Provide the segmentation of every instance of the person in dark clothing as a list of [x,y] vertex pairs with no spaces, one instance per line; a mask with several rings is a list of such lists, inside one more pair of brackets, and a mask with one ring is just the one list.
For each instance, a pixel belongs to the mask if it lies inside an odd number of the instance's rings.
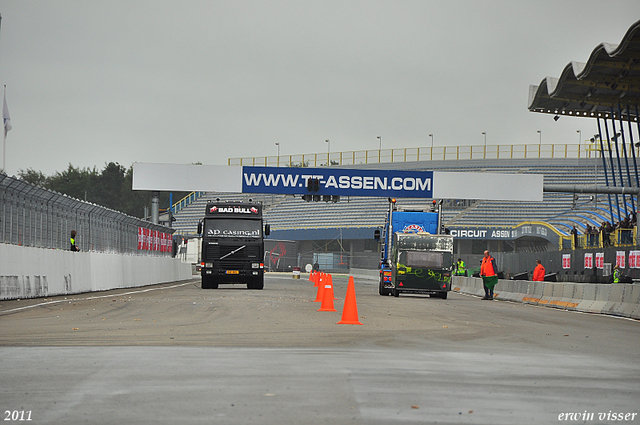
[[578,239],[578,231],[574,225],[570,233],[573,235],[574,247],[575,249],[579,248]]
[[319,265],[318,261],[316,261],[313,266],[312,270],[316,272],[319,271]]
[[76,252],[80,251],[78,247],[76,245],[76,234],[77,234],[75,230],[73,230],[71,231],[70,244],[70,251],[72,251]]

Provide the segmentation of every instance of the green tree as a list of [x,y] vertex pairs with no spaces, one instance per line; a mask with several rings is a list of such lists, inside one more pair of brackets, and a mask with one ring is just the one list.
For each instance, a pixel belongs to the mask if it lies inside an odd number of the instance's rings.
[[42,172],[34,170],[31,167],[26,170],[19,169],[18,176],[23,180],[31,184],[43,187],[47,187],[48,182],[48,178]]
[[95,185],[98,175],[96,168],[92,170],[88,168],[82,168],[73,167],[70,163],[66,171],[58,172],[48,178],[46,188],[58,192],[65,194],[71,197],[91,202],[95,202],[97,191]]
[[[57,172],[47,178],[42,172],[31,169],[19,170],[18,174],[22,180],[69,196],[74,198],[88,201],[135,217],[144,218],[145,207],[151,208],[151,191],[132,191],[133,167],[126,168],[116,162],[108,162],[100,173],[95,166],[93,169],[75,167],[70,164],[64,172]],[[159,192],[159,204],[161,210],[169,207],[170,192]],[[173,201],[176,202],[189,194],[189,192],[173,192]]]

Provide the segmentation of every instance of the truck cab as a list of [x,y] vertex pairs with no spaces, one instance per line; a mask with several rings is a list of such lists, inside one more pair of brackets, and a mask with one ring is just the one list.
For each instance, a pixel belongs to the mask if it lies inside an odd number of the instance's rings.
[[398,233],[394,234],[394,244],[392,252],[391,280],[390,291],[396,298],[401,293],[426,294],[446,299],[448,293],[451,289],[451,279],[453,264],[453,237],[449,235],[432,235],[428,233]]
[[262,205],[258,203],[228,202],[217,201],[207,203],[205,216],[198,224],[198,233],[202,234],[201,251],[201,273],[203,289],[217,289],[219,284],[233,284],[237,283],[246,284],[248,289],[264,289],[264,237],[270,233],[269,225],[263,225],[262,210]]
[[446,299],[451,287],[451,279],[453,267],[453,236],[442,234],[441,215],[441,203],[434,202],[432,207],[422,211],[402,211],[397,208],[395,199],[390,198],[388,216],[382,231],[375,231],[374,238],[382,242],[380,270],[379,295],[393,295],[397,297],[402,293],[426,294]]

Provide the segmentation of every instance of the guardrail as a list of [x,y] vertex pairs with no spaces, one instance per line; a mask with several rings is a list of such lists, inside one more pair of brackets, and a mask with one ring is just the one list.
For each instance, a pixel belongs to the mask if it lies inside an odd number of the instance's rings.
[[572,236],[561,236],[560,250],[567,249],[570,244],[571,250],[582,249],[616,247],[632,247],[637,245],[638,236],[637,233],[637,225],[630,229],[616,229],[608,235],[603,232],[579,235],[575,238]]
[[194,191],[189,194],[177,202],[172,205],[173,209],[172,213],[174,214],[186,207],[206,193],[201,191]]
[[[502,159],[553,158],[601,158],[599,147],[593,144],[526,144],[524,145],[496,145],[444,146],[367,150],[272,156],[229,158],[228,165],[292,167],[314,167],[332,165],[348,165],[436,160]],[[632,155],[633,147],[619,143],[617,151],[623,156],[625,146],[628,151],[628,156]],[[640,147],[635,152],[636,156],[640,156]]]

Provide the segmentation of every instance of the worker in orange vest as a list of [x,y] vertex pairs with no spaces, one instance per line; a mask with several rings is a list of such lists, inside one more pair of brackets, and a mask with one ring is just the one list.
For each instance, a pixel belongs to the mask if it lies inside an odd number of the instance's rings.
[[494,288],[498,281],[497,272],[497,268],[495,260],[491,255],[490,257],[489,250],[485,251],[481,266],[480,275],[483,280],[483,286],[485,293],[485,297],[481,298],[484,300],[493,300]]
[[542,266],[541,261],[542,260],[538,259],[536,260],[537,264],[534,270],[532,280],[535,281],[544,281],[545,272],[545,268]]

